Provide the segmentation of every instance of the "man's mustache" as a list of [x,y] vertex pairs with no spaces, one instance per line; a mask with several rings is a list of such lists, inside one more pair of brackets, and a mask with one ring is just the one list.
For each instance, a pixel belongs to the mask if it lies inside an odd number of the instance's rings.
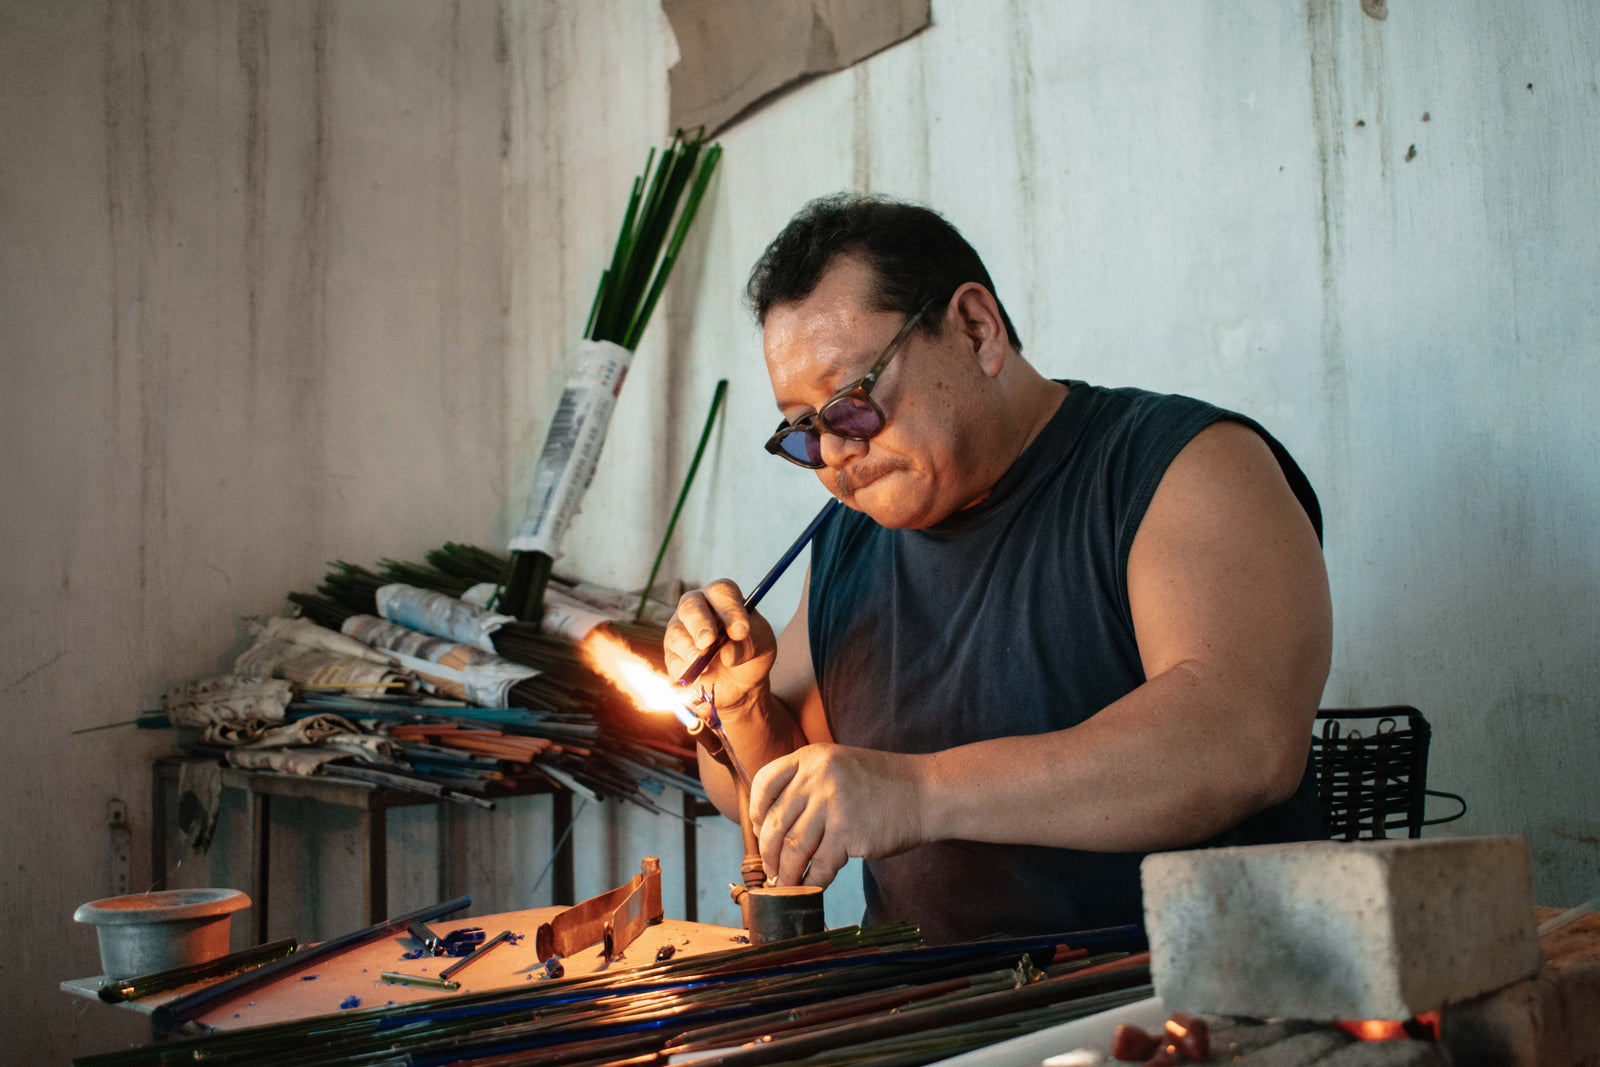
[[888,474],[905,468],[906,464],[896,460],[892,460],[865,466],[860,462],[849,464],[837,472],[835,478],[837,492],[841,495],[848,495]]

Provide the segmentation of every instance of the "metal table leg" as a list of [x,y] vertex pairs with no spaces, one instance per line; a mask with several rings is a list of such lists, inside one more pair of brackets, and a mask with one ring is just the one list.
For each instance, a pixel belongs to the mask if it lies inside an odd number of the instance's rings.
[[697,806],[694,796],[685,792],[682,796],[683,813],[686,820],[683,827],[683,853],[685,896],[684,912],[686,921],[698,922],[697,813]]
[[253,866],[251,895],[253,904],[255,943],[262,944],[268,940],[269,918],[268,902],[270,875],[271,796],[252,789],[250,790],[249,813],[251,828]]
[[387,809],[380,807],[369,807],[361,810],[361,832],[365,840],[367,862],[364,877],[364,902],[367,925],[372,925],[387,918]]
[[150,812],[150,883],[153,889],[164,889],[168,873],[167,800],[166,784],[160,763],[152,764]]
[[[558,904],[570,905],[576,903],[572,836],[567,836],[555,857],[553,873],[553,901]],[[573,820],[572,792],[565,790],[558,790],[552,794],[552,840],[560,842]]]

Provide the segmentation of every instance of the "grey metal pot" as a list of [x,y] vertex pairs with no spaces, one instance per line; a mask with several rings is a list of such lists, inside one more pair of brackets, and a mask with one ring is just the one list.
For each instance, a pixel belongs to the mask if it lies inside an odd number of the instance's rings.
[[234,889],[204,888],[164,891],[107,898],[82,904],[73,915],[76,921],[96,926],[104,974],[113,977],[130,977],[203,962],[225,955],[229,950],[231,915],[251,905],[249,895]]

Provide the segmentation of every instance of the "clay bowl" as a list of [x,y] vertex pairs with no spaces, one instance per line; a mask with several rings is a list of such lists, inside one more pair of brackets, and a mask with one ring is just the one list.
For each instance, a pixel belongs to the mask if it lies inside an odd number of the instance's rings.
[[250,906],[250,897],[239,890],[220,888],[174,890],[107,898],[82,904],[73,915],[76,921],[96,926],[103,972],[110,977],[130,977],[208,961],[228,954],[232,913]]

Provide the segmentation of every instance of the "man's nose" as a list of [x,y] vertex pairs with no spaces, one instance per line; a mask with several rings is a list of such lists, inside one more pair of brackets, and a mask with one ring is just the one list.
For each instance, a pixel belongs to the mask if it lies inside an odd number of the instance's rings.
[[854,440],[824,431],[820,436],[820,453],[822,461],[827,467],[837,470],[850,460],[866,453],[869,448],[869,441]]

